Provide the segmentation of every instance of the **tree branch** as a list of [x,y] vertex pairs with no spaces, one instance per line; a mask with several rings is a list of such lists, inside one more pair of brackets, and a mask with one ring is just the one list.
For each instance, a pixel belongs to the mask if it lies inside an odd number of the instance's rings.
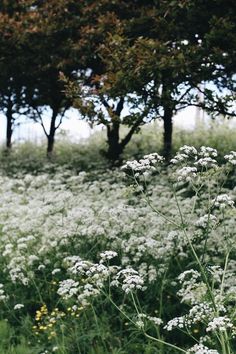
[[35,110],[37,114],[40,121],[40,123],[47,138],[49,137],[49,135],[46,130],[45,125],[44,125],[42,117],[37,107],[35,107]]
[[135,131],[141,124],[143,120],[144,116],[144,114],[142,114],[136,121],[127,134],[122,140],[120,143],[121,147],[124,148],[129,142],[133,135]]
[[124,97],[122,97],[118,103],[116,108],[115,113],[117,116],[120,116],[122,109],[123,111],[124,103]]

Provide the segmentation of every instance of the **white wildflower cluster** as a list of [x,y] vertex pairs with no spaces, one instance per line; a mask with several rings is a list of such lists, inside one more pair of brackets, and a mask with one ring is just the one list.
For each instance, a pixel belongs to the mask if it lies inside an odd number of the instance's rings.
[[[138,268],[138,272],[143,279],[149,283],[153,283],[157,280],[158,274],[158,272],[155,266],[149,264],[145,262],[142,262]],[[160,268],[159,269],[160,271]]]
[[93,299],[100,294],[100,292],[98,288],[97,288],[92,284],[88,284],[90,283],[86,284],[80,289],[80,293],[78,296],[78,301],[83,305],[81,306],[85,306],[89,305],[90,298]]
[[210,157],[205,157],[201,158],[194,163],[195,166],[205,168],[214,168],[218,166],[218,164],[216,160]]
[[202,302],[193,306],[189,311],[189,312],[186,316],[189,326],[202,322],[202,323],[212,317],[212,315],[214,312],[211,306],[206,302]]
[[197,168],[193,167],[187,167],[189,166],[185,167],[184,167],[178,170],[177,171],[177,179],[179,182],[182,181],[190,182],[196,178],[197,174]]
[[233,328],[233,324],[229,318],[225,316],[219,316],[221,317],[217,317],[213,318],[213,320],[209,322],[207,327],[206,330],[207,332],[216,331],[221,331],[219,332],[227,331],[227,329],[231,329]]
[[112,286],[117,286],[121,285],[123,291],[128,294],[128,293],[133,292],[137,290],[145,290],[144,283],[144,281],[137,271],[131,268],[127,268],[119,271],[115,277],[115,278],[111,283]]
[[52,275],[54,275],[61,272],[61,269],[60,268],[56,268],[52,271]]
[[219,284],[221,283],[224,272],[224,270],[219,266],[208,266],[207,269],[215,283],[219,283]]
[[[75,256],[66,258],[66,260],[70,265],[68,269],[69,273],[71,273],[82,279],[80,286],[76,283],[72,282],[69,280],[60,283],[60,287],[58,291],[59,295],[68,296],[68,293],[72,295],[79,294],[78,299],[83,305],[87,305],[90,297],[99,296],[101,288],[105,286],[109,280],[111,286],[116,286],[121,288],[126,294],[138,290],[145,290],[144,281],[137,271],[131,268],[123,268],[116,266],[105,265],[104,262],[117,256],[117,253],[113,251],[105,251],[100,254],[101,259],[100,259],[99,263],[95,263],[81,260],[81,258]],[[72,285],[72,292],[69,293],[71,283]],[[67,288],[67,281],[69,285],[69,291]]]
[[7,299],[7,297],[4,290],[4,285],[0,283],[0,301],[3,301]]
[[[168,221],[150,209],[146,202],[130,188],[122,178],[123,174],[117,171],[108,171],[98,179],[87,175],[75,175],[69,171],[59,171],[54,176],[44,173],[37,176],[17,177],[0,176],[1,188],[0,199],[1,251],[2,278],[0,286],[0,300],[9,300],[9,304],[25,303],[24,313],[28,311],[28,286],[33,290],[35,282],[43,293],[45,284],[55,284],[50,291],[57,290],[62,302],[87,305],[97,296],[103,297],[110,283],[123,291],[110,290],[116,294],[120,304],[126,298],[125,294],[133,292],[148,289],[149,305],[156,304],[160,281],[163,280],[164,291],[167,284],[176,290],[177,284],[177,262],[182,269],[189,269],[193,263],[186,238],[177,226],[180,221],[179,213],[173,193],[173,187],[165,171],[157,176],[147,186],[147,192],[151,204],[169,219]],[[219,318],[230,318],[236,294],[235,251],[230,254],[229,268],[225,273],[223,293],[219,293],[222,279],[222,269],[217,266],[224,263],[226,245],[224,241],[225,229],[230,235],[230,241],[234,247],[236,240],[235,230],[236,216],[233,210],[226,208],[233,206],[236,190],[228,191],[227,185],[222,191],[220,196],[216,197],[217,189],[214,169],[211,174],[205,172],[199,161],[209,161],[216,158],[216,152],[207,148],[198,151],[194,148],[184,146],[176,159],[177,168],[173,167],[181,182],[192,181],[198,184],[198,175],[208,177],[213,196],[209,197],[212,202],[211,214],[204,215],[208,210],[208,197],[206,189],[198,193],[197,200],[185,185],[178,192],[178,199],[186,226],[186,230],[199,256],[203,253],[205,229],[209,226],[205,263],[213,265],[207,268],[209,281],[215,286],[213,290]],[[177,294],[189,307],[188,313],[183,305],[184,313],[167,323],[166,329],[179,328],[191,329],[200,323],[201,329],[215,327],[215,315],[207,296],[207,290],[200,274],[191,268],[179,276],[181,288]],[[142,162],[134,162],[133,170],[139,176],[146,171],[152,171],[156,163],[163,160],[156,155],[145,156]],[[137,318],[136,313],[131,316],[141,322],[151,321],[158,326],[161,319],[149,316]],[[207,333],[213,339],[205,342],[214,348],[214,335],[210,329]],[[203,353],[208,348],[199,345],[194,353]],[[224,219],[213,207],[224,209],[225,213]],[[231,330],[230,323],[225,320],[221,324],[226,326],[227,330]],[[14,292],[17,286],[21,291]]]
[[116,257],[117,257],[118,253],[117,255],[117,252],[111,251],[105,251],[101,253],[100,254],[100,259],[101,257],[100,263],[102,263],[106,261],[108,261]]
[[14,310],[19,310],[25,307],[24,306],[23,304],[17,304],[14,306]]
[[218,156],[217,150],[213,148],[204,146],[202,146],[200,147],[199,156],[200,156],[204,158],[209,158],[207,157],[214,158]]
[[183,316],[179,317],[177,317],[173,319],[172,319],[169,321],[168,322],[164,327],[167,331],[172,331],[172,330],[177,328],[180,329],[184,329],[185,327],[185,317]]
[[186,352],[189,354],[220,354],[217,350],[211,349],[210,349],[204,345],[202,344],[196,344]]
[[217,222],[217,217],[215,215],[211,214],[207,214],[202,216],[195,222],[195,224],[196,226],[204,229],[208,227],[211,228],[215,226],[216,226]]
[[148,155],[144,155],[143,159],[138,160],[140,161],[135,160],[131,161],[127,161],[125,165],[123,165],[121,169],[126,171],[132,170],[134,174],[135,177],[138,177],[142,175],[147,176],[151,173],[150,172],[155,170],[155,164],[163,162],[164,158],[157,153],[152,153]]
[[230,151],[230,153],[224,156],[225,160],[230,164],[232,165],[236,165],[236,152],[234,151]]
[[74,263],[69,269],[69,272],[76,275],[81,276],[88,281],[97,287],[102,287],[104,283],[112,273],[116,271],[117,267],[113,266],[105,266],[102,262],[98,263],[94,263],[86,261],[79,260],[79,261]]
[[59,284],[59,288],[57,292],[59,295],[66,299],[71,298],[72,296],[76,295],[78,291],[78,285],[80,284],[72,279],[67,279],[65,280],[60,282]]
[[204,323],[210,319],[211,319],[214,313],[214,311],[208,303],[205,302],[194,305],[192,308],[191,307],[188,313],[183,316],[172,319],[166,324],[164,328],[168,331],[171,331],[176,328],[181,329],[185,328],[190,330],[192,326],[200,323]]
[[136,324],[139,328],[143,328],[144,326],[144,320],[146,320],[153,323],[155,326],[159,326],[163,323],[162,319],[161,319],[157,317],[153,317],[143,313],[139,313],[137,317],[138,319],[136,320]]
[[207,291],[207,287],[205,283],[201,281],[201,276],[199,272],[195,270],[191,269],[186,271],[185,271],[179,275],[178,279],[181,285],[181,289],[178,291],[178,295],[182,298],[182,302],[184,302],[189,303],[193,305],[199,303],[201,303],[204,296],[206,295]]
[[171,163],[174,164],[179,164],[184,162],[188,162],[189,160],[193,159],[194,162],[196,160],[197,152],[196,148],[192,146],[185,145],[181,147],[178,152],[172,160],[171,158]]
[[177,170],[176,174],[178,182],[191,182],[198,176],[198,172],[203,172],[207,170],[213,168],[217,168],[218,164],[214,157],[217,157],[217,151],[212,148],[203,146],[198,150],[192,146],[188,146],[184,145],[186,146],[181,147],[174,158],[170,161],[174,165],[182,165],[183,167]]
[[218,209],[225,209],[227,207],[234,207],[234,202],[229,195],[225,194],[220,194],[222,195],[218,195],[213,201],[212,200],[213,206],[220,208]]

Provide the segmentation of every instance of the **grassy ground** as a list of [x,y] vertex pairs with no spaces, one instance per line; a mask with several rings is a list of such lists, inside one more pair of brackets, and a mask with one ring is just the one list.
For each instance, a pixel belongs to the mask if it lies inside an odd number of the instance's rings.
[[[234,163],[222,164],[224,154],[236,149],[236,130],[225,124],[215,124],[207,128],[201,127],[192,132],[175,129],[173,151],[185,144],[198,146],[205,145],[219,149],[216,164],[214,150],[199,150],[194,156],[187,150],[183,164],[165,168],[158,165],[153,176],[148,179],[131,180],[118,169],[107,169],[108,163],[101,151],[106,148],[104,135],[100,133],[79,144],[74,144],[65,140],[59,140],[56,145],[55,155],[50,163],[45,157],[45,147],[27,143],[15,146],[10,155],[1,154],[0,193],[0,266],[1,270],[0,287],[0,354],[178,354],[181,350],[185,353],[233,354],[236,350],[235,335],[236,331],[235,296],[236,279],[235,264],[236,260],[235,211],[231,204],[236,200],[235,179],[235,167]],[[135,136],[125,151],[124,159],[132,159],[154,151],[161,151],[161,130],[158,124],[145,128]],[[210,322],[225,317],[232,327],[226,327],[224,334],[207,332]],[[185,332],[175,324],[172,331],[166,331],[165,326],[172,318],[177,324],[179,316],[186,317],[191,325]],[[188,351],[203,336],[210,352],[200,348]],[[110,261],[102,259],[102,252],[111,250],[117,253]],[[81,261],[85,270],[74,271],[73,267]],[[223,207],[217,207],[215,200],[219,194]],[[130,284],[134,284],[135,290],[124,291]],[[201,315],[197,322],[191,311]],[[210,166],[201,165],[205,157]],[[206,318],[203,310],[207,304],[208,312]],[[139,273],[129,274],[131,268]],[[163,325],[156,324],[161,318]],[[179,346],[174,348],[165,343]],[[120,268],[123,273],[117,275]]]
[[[79,171],[84,170],[92,170],[109,166],[104,154],[106,150],[106,140],[105,131],[93,134],[89,139],[81,141],[81,143],[74,143],[69,141],[66,137],[60,138],[56,141],[54,156],[50,165],[45,155],[45,143],[36,146],[29,142],[18,144],[16,143],[11,154],[6,155],[3,146],[0,156],[1,169],[9,172],[16,173],[20,170],[32,173],[43,170],[52,170],[58,166],[62,166]],[[236,150],[236,127],[232,127],[231,121],[221,121],[217,123],[213,121],[207,126],[200,126],[194,130],[186,130],[178,128],[174,128],[173,141],[173,154],[184,144],[199,147],[203,145],[207,145],[216,148],[222,156],[230,150]],[[162,126],[157,122],[147,126],[143,127],[140,132],[136,134],[126,148],[123,155],[124,160],[135,158],[139,158],[146,154],[153,152],[161,152],[162,146]]]

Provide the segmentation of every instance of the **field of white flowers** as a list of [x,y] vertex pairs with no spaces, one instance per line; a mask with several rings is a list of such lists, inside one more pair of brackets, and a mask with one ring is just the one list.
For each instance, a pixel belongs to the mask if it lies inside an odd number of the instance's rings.
[[1,318],[0,327],[0,353],[33,354],[59,353],[64,354],[178,354],[232,354],[236,352],[236,231],[236,211],[233,204],[236,197],[235,179],[236,152],[229,152],[225,157],[224,162],[219,164],[216,149],[202,147],[198,150],[190,146],[183,146],[168,166],[158,154],[149,154],[139,161],[129,161],[121,168],[103,172],[98,175],[97,171],[76,173],[59,167],[56,173],[43,173],[32,175],[1,176],[0,211],[1,238],[0,249],[1,276],[0,283]]

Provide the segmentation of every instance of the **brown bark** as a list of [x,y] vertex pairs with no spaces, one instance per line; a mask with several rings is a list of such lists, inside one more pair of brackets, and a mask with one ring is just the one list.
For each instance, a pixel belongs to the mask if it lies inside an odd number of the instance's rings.
[[171,156],[172,146],[172,141],[173,123],[172,119],[173,115],[173,112],[171,108],[170,107],[166,107],[165,106],[163,119],[164,123],[163,144],[163,154],[166,159],[169,160]]
[[57,128],[56,125],[56,120],[58,113],[59,110],[57,109],[53,109],[53,111],[51,119],[49,134],[47,134],[47,141],[48,139],[47,146],[47,157],[50,158],[52,157],[54,147],[55,139],[55,133]]
[[13,115],[12,108],[10,105],[7,110],[6,116],[7,120],[6,137],[6,146],[7,150],[10,150],[12,147],[12,143],[13,125]]

